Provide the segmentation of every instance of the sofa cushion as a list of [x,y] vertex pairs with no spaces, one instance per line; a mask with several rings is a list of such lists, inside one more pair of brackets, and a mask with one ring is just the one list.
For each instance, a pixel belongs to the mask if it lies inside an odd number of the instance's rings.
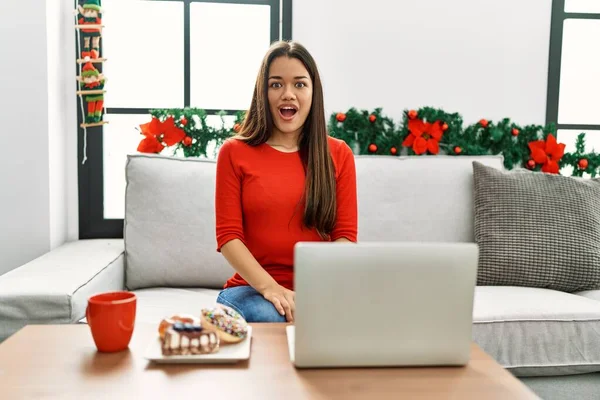
[[126,287],[131,290],[148,287],[195,287],[220,288],[234,272],[222,255],[216,251],[215,202],[215,181],[216,161],[193,158],[176,158],[144,154],[140,155],[129,155],[126,168],[126,205],[124,227],[126,254]]
[[600,290],[588,290],[584,291],[577,292],[574,294],[598,301],[600,301]]
[[[126,169],[126,205],[124,233],[126,250],[126,287],[132,290],[153,287],[193,287],[220,288],[234,272],[222,255],[216,252],[214,193],[216,161],[191,158],[175,158],[155,155],[139,154],[129,156]],[[473,242],[472,164],[474,160],[498,168],[504,168],[501,156],[459,157],[450,156],[414,157],[356,156],[358,208],[358,236],[361,241],[393,240]]]
[[28,324],[64,324],[73,323],[84,317],[88,298],[99,292],[122,290],[124,283],[124,252],[123,239],[99,239],[95,240],[81,240],[67,243],[18,268],[0,276],[0,342]]
[[600,371],[600,305],[597,301],[571,294],[547,289],[503,286],[478,286],[475,291],[474,310],[473,339],[480,347],[516,376],[540,376],[563,375]]
[[205,307],[210,307],[215,305],[219,290],[194,288],[148,288],[134,291],[137,297],[136,323],[149,323],[158,325],[163,318],[178,314],[187,314],[194,315],[199,317],[201,309]]
[[478,285],[502,285],[536,287],[573,292],[584,290],[600,289],[600,179],[587,179],[548,174],[526,170],[502,171],[474,162],[475,214],[475,238],[480,250]]
[[408,241],[473,242],[473,160],[498,169],[503,169],[503,158],[499,156],[409,156],[405,157],[369,156],[356,156],[358,211],[358,241]]

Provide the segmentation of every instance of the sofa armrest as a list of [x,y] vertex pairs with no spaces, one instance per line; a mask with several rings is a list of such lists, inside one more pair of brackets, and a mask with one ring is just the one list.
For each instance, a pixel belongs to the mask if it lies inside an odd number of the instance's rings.
[[67,243],[18,268],[0,276],[0,342],[28,324],[65,324],[78,322],[84,316],[88,297],[94,294],[107,291],[124,290],[124,276],[125,270],[124,243],[122,239],[99,239],[95,240],[81,240]]

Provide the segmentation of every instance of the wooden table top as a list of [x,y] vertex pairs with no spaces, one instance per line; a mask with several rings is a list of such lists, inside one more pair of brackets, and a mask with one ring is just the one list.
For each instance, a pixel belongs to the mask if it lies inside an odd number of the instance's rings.
[[24,328],[0,345],[0,399],[93,399],[97,398],[122,399],[146,398],[171,399],[259,399],[263,400],[326,399],[483,399],[538,399],[528,388],[499,365],[476,345],[472,346],[471,362],[465,367],[429,368],[316,369],[296,370],[289,360],[285,324],[253,324],[253,334],[250,360],[230,365],[176,365],[152,364],[143,357],[149,342],[158,336],[154,325],[137,325],[129,349],[119,353],[107,354],[97,353],[88,325],[31,325]]

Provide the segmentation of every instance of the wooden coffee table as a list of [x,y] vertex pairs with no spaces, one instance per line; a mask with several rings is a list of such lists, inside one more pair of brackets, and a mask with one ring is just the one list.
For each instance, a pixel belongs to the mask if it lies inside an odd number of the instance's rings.
[[146,345],[158,335],[154,325],[137,325],[129,349],[121,353],[103,354],[96,351],[88,326],[82,325],[35,325],[27,326],[0,345],[0,398],[5,399],[134,399],[259,399],[263,400],[324,399],[394,399],[402,398],[421,399],[538,399],[527,387],[500,366],[477,346],[473,344],[471,362],[464,368],[412,368],[324,369],[296,370],[290,362],[284,324],[254,324],[250,361],[232,365],[154,365],[143,358]]

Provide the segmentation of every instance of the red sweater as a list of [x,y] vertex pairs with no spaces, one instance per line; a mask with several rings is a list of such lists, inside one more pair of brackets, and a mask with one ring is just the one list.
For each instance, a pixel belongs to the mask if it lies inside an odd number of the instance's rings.
[[[294,286],[293,249],[298,241],[323,241],[315,229],[306,229],[302,223],[304,205],[299,202],[304,193],[305,174],[298,152],[288,153],[277,150],[265,143],[254,147],[236,139],[229,139],[220,148],[217,159],[215,211],[216,215],[216,229],[217,251],[232,238],[241,240],[265,270],[281,285],[293,291]],[[355,161],[352,151],[344,141],[330,137],[328,141],[335,169],[337,204],[337,220],[331,236],[332,242],[343,237],[353,242],[357,241],[357,205]],[[236,272],[225,284],[225,288],[249,284]]]

